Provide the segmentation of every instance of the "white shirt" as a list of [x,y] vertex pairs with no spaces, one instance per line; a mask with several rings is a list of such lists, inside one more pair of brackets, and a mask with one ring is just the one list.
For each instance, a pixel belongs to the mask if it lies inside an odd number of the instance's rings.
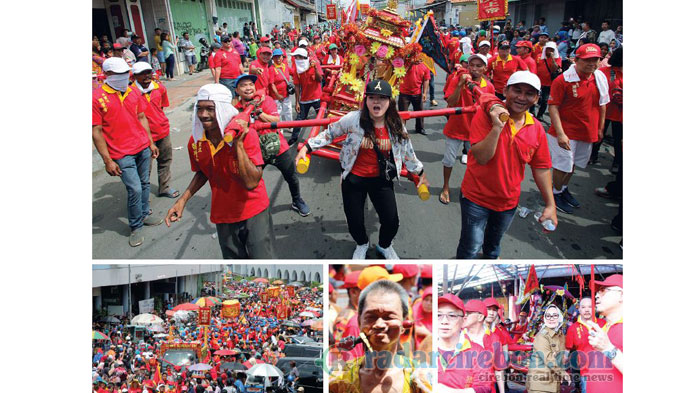
[[609,29],[608,30],[600,32],[598,38],[598,43],[603,43],[610,44],[611,40],[615,39],[615,34],[613,30]]

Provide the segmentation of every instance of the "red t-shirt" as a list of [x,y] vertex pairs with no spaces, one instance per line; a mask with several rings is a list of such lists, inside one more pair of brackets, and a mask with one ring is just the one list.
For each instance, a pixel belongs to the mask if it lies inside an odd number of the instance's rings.
[[[374,150],[373,144],[369,137],[364,136],[362,140],[359,152],[351,171],[354,175],[362,177],[375,177],[379,176],[379,167],[377,154]],[[388,158],[391,150],[391,141],[388,132],[385,127],[374,129],[378,147],[385,158]]]
[[415,95],[422,95],[421,87],[425,82],[430,80],[430,71],[422,62],[411,66],[404,77],[399,87],[400,94]]
[[[274,100],[270,96],[266,95],[261,105],[261,110],[266,114],[273,116],[278,116],[277,106]],[[278,155],[282,154],[290,148],[281,130],[274,130],[269,128],[258,131],[258,134],[261,135],[274,132],[279,134],[280,142],[280,149]],[[240,102],[235,106],[241,113],[244,107]]]
[[495,370],[502,370],[507,368],[507,364],[505,360],[505,355],[503,346],[508,345],[510,340],[509,335],[497,327],[494,331],[487,330],[487,334],[488,334],[490,338],[493,356],[493,366]]
[[[483,335],[483,346],[475,342],[471,341],[467,334],[463,335],[469,343],[468,345],[464,344],[467,348],[459,352],[453,357],[455,351],[446,351],[438,349],[441,358],[448,364],[444,368],[442,362],[438,360],[438,383],[455,389],[480,388],[484,390],[493,388],[495,382],[491,356],[484,353],[492,351],[492,343],[489,335]],[[482,359],[487,363],[481,364]]]
[[[618,68],[613,68],[615,76],[614,82],[611,82],[611,73],[612,67],[604,67],[600,69],[606,76],[609,87],[610,97],[614,89],[623,89],[623,76],[622,71]],[[607,106],[606,113],[606,119],[613,121],[622,122],[623,118],[623,105],[618,103],[612,98]]]
[[[208,179],[212,193],[211,213],[210,220],[214,223],[234,223],[246,220],[259,214],[269,206],[269,202],[264,181],[262,178],[257,187],[250,191],[245,188],[239,174],[236,150],[223,141],[216,149],[207,139],[203,138],[196,143],[191,136],[188,144],[188,148],[192,172],[201,171]],[[261,153],[258,136],[254,129],[250,128],[244,140],[244,147],[253,165],[261,166],[264,164]]]
[[540,43],[536,43],[535,45],[534,43],[532,55],[535,59],[539,57],[543,51],[544,50],[544,46],[540,45]]
[[[475,156],[470,152],[466,171],[461,187],[462,196],[479,205],[495,211],[505,211],[517,207],[521,191],[521,183],[524,178],[525,164],[529,164],[533,168],[551,168],[551,160],[544,128],[532,115],[527,112],[525,124],[513,138],[510,121],[506,123],[499,137],[496,152],[486,165],[482,165],[477,162]],[[489,114],[480,106],[472,121],[470,128],[470,141],[473,145],[483,140],[492,129],[492,123]]]
[[520,56],[519,57],[525,64],[527,66],[528,70],[535,74],[537,74],[537,67],[535,59],[532,55],[527,55],[526,57]]
[[494,73],[492,78],[496,93],[502,94],[508,80],[513,73],[520,70],[527,70],[528,68],[525,62],[520,57],[509,54],[507,60],[503,60],[498,56],[488,63],[488,71]]
[[149,126],[153,141],[158,141],[169,135],[170,129],[169,121],[164,113],[163,108],[169,106],[167,91],[165,86],[152,81],[154,88],[150,92],[145,94],[141,93],[137,86],[133,85],[132,88],[141,98],[142,104],[145,108],[145,113]]
[[[469,140],[469,130],[471,122],[474,116],[474,113],[465,113],[458,115],[450,115],[448,120],[443,130],[443,134],[450,138],[462,140]],[[473,96],[467,87],[462,87],[460,95],[460,100],[458,104],[461,107],[474,105]],[[488,80],[482,77],[481,81],[477,84],[485,93],[494,94],[495,90],[493,84]],[[455,91],[458,81],[452,81],[445,92],[445,97],[449,97]]]
[[217,52],[220,52],[218,51],[214,51],[212,52],[211,52],[208,58],[208,66],[210,69],[214,69],[215,67],[214,59]]
[[562,61],[560,57],[555,59],[545,58],[547,59],[541,59],[540,56],[537,60],[536,70],[542,86],[551,86],[552,82],[550,73],[549,72],[552,68],[553,61],[555,61],[558,67],[558,71],[562,71]]
[[[307,102],[321,99],[322,94],[321,85],[321,80],[316,78],[316,71],[311,67],[303,73],[298,75],[295,68],[291,70],[293,77],[293,82],[300,90],[300,102]],[[319,72],[321,76],[321,68],[319,64],[316,64],[315,67],[319,67]]]
[[[623,392],[623,375],[611,362],[606,356],[602,354],[598,357],[601,359],[596,367],[590,366],[587,371],[587,382],[586,389],[587,393],[619,393]],[[620,322],[609,327],[607,333],[612,344],[619,350],[623,351],[623,323]]]
[[102,125],[102,134],[106,142],[109,155],[113,160],[120,159],[127,155],[132,155],[140,152],[150,145],[149,137],[138,118],[138,114],[145,112],[145,107],[140,100],[140,96],[129,87],[123,95],[104,83],[100,88],[93,90],[92,105],[92,125]]
[[291,74],[290,69],[287,63],[282,63],[281,66],[274,65],[272,69],[274,74],[274,83],[279,94],[284,98],[288,96],[287,91],[287,84],[286,80],[290,81],[292,77]]
[[220,79],[235,79],[241,74],[239,68],[241,63],[241,59],[238,53],[233,48],[227,51],[223,49],[217,51],[213,61],[214,61],[214,68],[221,67]]
[[[593,143],[598,141],[600,109],[599,100],[599,93],[593,73],[588,78],[577,82],[566,82],[565,78],[561,75],[552,82],[548,105],[557,105],[563,129],[569,139]],[[548,131],[550,135],[556,136],[556,131],[552,123]]]
[[272,66],[270,62],[265,64],[263,63],[257,58],[257,59],[251,62],[250,66],[263,69],[263,73],[261,75],[257,75],[257,79],[255,83],[256,91],[264,93],[267,91],[267,87],[271,84],[275,84],[275,73]]
[[[589,328],[578,320],[569,327],[566,333],[565,340],[566,349],[570,351],[577,351],[578,353],[571,358],[573,367],[579,367],[581,375],[586,375],[588,368],[588,363],[589,357],[594,350],[594,349],[589,343]],[[600,327],[605,325],[606,321],[598,318],[597,323]]]

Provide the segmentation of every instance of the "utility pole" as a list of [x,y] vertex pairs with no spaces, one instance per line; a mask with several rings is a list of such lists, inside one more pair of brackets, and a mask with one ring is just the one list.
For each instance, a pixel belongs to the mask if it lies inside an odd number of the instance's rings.
[[132,308],[131,289],[131,266],[132,265],[128,264],[128,312],[129,320],[132,319]]

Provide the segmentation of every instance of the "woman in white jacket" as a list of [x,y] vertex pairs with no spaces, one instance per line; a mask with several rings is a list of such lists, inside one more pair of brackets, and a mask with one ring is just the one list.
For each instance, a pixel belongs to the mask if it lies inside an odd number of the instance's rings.
[[[364,211],[365,201],[368,194],[379,217],[380,223],[379,239],[377,250],[387,259],[399,259],[391,244],[398,230],[399,221],[393,185],[393,177],[398,178],[403,163],[408,171],[420,176],[420,184],[429,185],[423,173],[423,165],[416,156],[404,124],[397,111],[395,102],[391,97],[392,87],[385,80],[375,79],[367,85],[365,99],[361,110],[350,112],[315,137],[308,140],[306,145],[296,155],[296,163],[305,157],[307,153],[332,143],[335,138],[347,134],[341,150],[339,159],[343,169],[341,186],[344,208],[350,233],[357,244],[352,259],[365,259],[369,246],[369,240],[364,223]],[[396,170],[391,176],[385,176],[379,161],[393,163]]]

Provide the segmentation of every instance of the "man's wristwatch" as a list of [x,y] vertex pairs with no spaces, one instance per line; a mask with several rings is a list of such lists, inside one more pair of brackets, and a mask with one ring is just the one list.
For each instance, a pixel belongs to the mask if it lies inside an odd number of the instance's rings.
[[613,360],[617,355],[618,349],[614,346],[612,344],[612,348],[603,352],[610,360]]

